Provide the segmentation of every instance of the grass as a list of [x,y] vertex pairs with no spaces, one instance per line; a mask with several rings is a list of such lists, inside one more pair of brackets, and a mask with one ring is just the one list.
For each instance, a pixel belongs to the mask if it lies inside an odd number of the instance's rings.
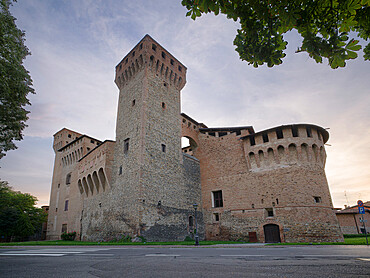
[[[312,243],[281,243],[267,244],[270,245],[366,245],[366,237],[361,235],[360,236],[356,235],[345,235],[344,238],[344,242],[332,242]],[[368,237],[369,245],[370,243],[370,234]]]
[[[83,245],[85,246],[90,245],[141,245],[145,246],[150,245],[187,245],[191,246],[196,243],[193,241],[181,241],[159,242],[148,242],[144,243],[134,242],[95,242],[73,241],[68,241],[59,240],[55,241],[38,241],[18,242],[0,243],[0,246],[60,246]],[[240,244],[246,242],[223,241],[200,241],[200,245],[205,246],[205,245],[228,244]]]

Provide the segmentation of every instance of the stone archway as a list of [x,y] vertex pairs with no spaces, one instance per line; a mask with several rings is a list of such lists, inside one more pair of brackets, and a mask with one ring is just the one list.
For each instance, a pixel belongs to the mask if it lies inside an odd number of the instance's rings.
[[263,226],[264,231],[265,243],[276,243],[281,242],[279,226],[275,224],[267,224]]

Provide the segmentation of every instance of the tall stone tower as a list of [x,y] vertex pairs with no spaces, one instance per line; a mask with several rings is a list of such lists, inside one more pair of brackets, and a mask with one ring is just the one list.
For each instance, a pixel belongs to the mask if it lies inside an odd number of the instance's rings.
[[[105,227],[105,235],[96,233],[96,227],[93,234],[101,238],[118,233],[143,236],[150,240],[183,240],[192,228],[192,221],[194,212],[192,204],[196,203],[200,205],[201,199],[199,161],[193,157],[182,154],[181,147],[180,92],[186,82],[186,67],[147,34],[122,60],[116,67],[116,75],[115,82],[119,89],[119,99],[116,132],[116,141],[112,179],[112,187],[110,193],[109,201],[100,203],[101,210],[105,211],[100,220],[96,222],[96,226]],[[88,230],[92,228],[94,221],[90,221]],[[85,211],[90,214],[91,208],[86,207]]]

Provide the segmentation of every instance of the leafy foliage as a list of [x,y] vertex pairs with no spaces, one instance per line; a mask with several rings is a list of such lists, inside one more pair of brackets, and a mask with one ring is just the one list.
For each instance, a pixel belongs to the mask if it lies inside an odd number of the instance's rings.
[[[284,51],[288,42],[284,40],[283,34],[294,29],[303,37],[303,42],[296,52],[306,52],[318,63],[322,63],[323,58],[327,58],[330,66],[334,69],[345,66],[347,60],[357,58],[357,53],[362,47],[356,39],[348,37],[350,32],[365,40],[370,37],[370,0],[320,0],[316,1],[308,0],[290,1],[284,0],[183,0],[181,4],[188,9],[187,16],[191,16],[193,20],[205,13],[224,14],[229,18],[240,22],[241,28],[237,30],[237,34],[234,43],[241,59],[247,61],[255,67],[265,64],[269,67],[281,64],[283,59],[286,55]],[[364,60],[370,60],[370,43],[364,49]]]
[[22,140],[22,131],[26,126],[25,121],[28,119],[27,114],[30,112],[24,109],[25,106],[30,104],[27,95],[34,92],[32,85],[32,81],[28,71],[23,67],[23,61],[29,53],[28,48],[24,45],[25,37],[24,32],[18,29],[15,23],[15,18],[9,13],[9,7],[11,4],[11,0],[0,0],[0,158],[4,156],[5,152],[16,148],[13,140]]
[[23,193],[14,191],[9,187],[7,182],[3,181],[0,181],[0,237],[8,241],[12,238],[18,240],[34,234],[41,225],[42,223],[46,221],[46,215],[41,208],[35,207],[37,198],[27,193]]
[[61,234],[61,239],[65,241],[74,241],[76,237],[76,233],[75,231],[73,232],[68,232],[70,233],[64,232]]

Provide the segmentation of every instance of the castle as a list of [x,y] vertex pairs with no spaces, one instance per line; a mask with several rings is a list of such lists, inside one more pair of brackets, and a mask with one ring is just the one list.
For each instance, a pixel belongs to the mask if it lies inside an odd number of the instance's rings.
[[[330,135],[324,128],[309,124],[294,124],[279,126],[256,133],[252,126],[211,128],[180,112],[180,91],[185,85],[187,68],[147,34],[117,65],[115,81],[119,89],[119,96],[116,131],[116,141],[107,140],[103,142],[89,136],[64,128],[54,135],[55,160],[51,190],[47,232],[47,239],[59,239],[62,232],[76,231],[79,239],[91,241],[111,240],[123,235],[142,236],[151,241],[183,240],[194,235],[195,225],[193,204],[198,204],[197,217],[199,238],[209,240],[244,240],[264,242],[303,242],[344,241],[334,212],[324,169],[326,156],[324,145]],[[189,138],[190,146],[181,149],[181,137]]]

